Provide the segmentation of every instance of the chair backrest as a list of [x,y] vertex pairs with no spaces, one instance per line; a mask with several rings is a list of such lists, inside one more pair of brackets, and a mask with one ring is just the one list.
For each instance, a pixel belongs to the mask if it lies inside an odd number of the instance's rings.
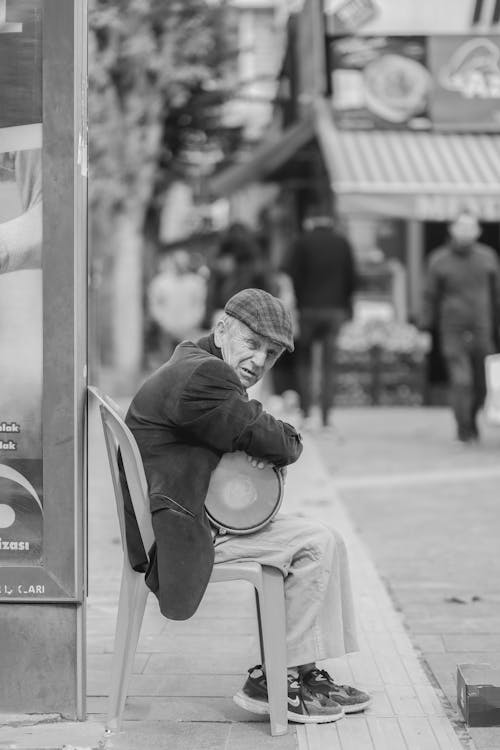
[[120,528],[123,549],[126,553],[125,516],[123,495],[120,479],[118,459],[118,448],[120,451],[125,475],[138,526],[145,550],[149,550],[154,540],[149,503],[146,479],[142,459],[135,438],[125,423],[119,406],[111,399],[93,386],[89,386],[88,390],[98,403],[104,434],[111,473]]

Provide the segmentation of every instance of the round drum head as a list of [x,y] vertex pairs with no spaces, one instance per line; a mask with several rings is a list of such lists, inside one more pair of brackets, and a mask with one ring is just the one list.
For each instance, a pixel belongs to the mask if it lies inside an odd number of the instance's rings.
[[269,466],[263,469],[259,469],[251,465],[246,454],[242,452],[226,453],[221,459],[211,478],[205,503],[205,507],[208,515],[215,525],[232,533],[248,533],[256,530],[267,523],[276,513],[281,503],[282,487],[281,477],[273,467]]

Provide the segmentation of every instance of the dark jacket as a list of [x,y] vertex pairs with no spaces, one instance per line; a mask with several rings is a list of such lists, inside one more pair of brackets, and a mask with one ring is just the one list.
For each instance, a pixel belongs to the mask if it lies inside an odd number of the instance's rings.
[[334,308],[344,310],[350,313],[352,305],[352,296],[356,287],[356,271],[353,251],[347,239],[330,227],[319,227],[304,232],[294,245],[288,262],[284,268],[292,278],[299,310],[305,308]]
[[301,437],[291,425],[275,419],[264,411],[260,403],[249,399],[233,369],[223,361],[211,335],[197,343],[183,342],[175,350],[170,360],[149,377],[134,398],[126,416],[126,423],[134,434],[144,463],[156,542],[149,554],[149,566],[138,532],[129,497],[125,496],[129,558],[134,569],[146,571],[146,583],[159,598],[162,614],[173,619],[187,619],[196,612],[210,577],[214,559],[212,531],[204,509],[204,503],[210,478],[222,455],[227,452],[243,451],[252,456],[262,458],[278,466],[284,466],[297,460],[302,450]]
[[498,325],[500,306],[500,280],[498,259],[493,249],[477,242],[471,247],[458,251],[447,245],[437,248],[430,256],[424,292],[421,326],[425,329],[438,328],[442,335],[460,331],[469,331],[491,340]]

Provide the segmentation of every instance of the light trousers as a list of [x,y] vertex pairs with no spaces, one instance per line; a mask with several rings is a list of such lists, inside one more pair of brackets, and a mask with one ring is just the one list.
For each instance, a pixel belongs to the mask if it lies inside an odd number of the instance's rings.
[[287,635],[287,666],[292,667],[329,658],[341,657],[350,652],[358,650],[352,593],[346,547],[342,537],[335,530],[320,522],[299,516],[278,514],[273,521],[261,530],[249,535],[218,535],[215,541],[215,562],[254,561],[279,569],[284,576]]

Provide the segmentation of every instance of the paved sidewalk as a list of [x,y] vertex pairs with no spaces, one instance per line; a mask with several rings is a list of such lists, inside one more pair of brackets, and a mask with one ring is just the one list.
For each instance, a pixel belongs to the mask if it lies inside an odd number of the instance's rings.
[[352,683],[373,693],[373,706],[366,712],[329,725],[293,726],[285,737],[271,738],[267,721],[236,708],[230,697],[241,685],[248,667],[259,661],[253,593],[247,583],[212,584],[196,616],[184,624],[167,621],[159,613],[155,599],[150,596],[137,653],[122,733],[108,737],[103,735],[121,562],[121,547],[101,429],[93,412],[90,421],[89,458],[90,477],[89,488],[88,721],[78,726],[72,723],[38,724],[33,727],[5,727],[0,730],[0,748],[92,748],[126,750],[162,748],[170,750],[248,750],[271,748],[278,750],[459,750],[475,747],[441,690],[436,691],[407,635],[401,616],[395,609],[347,513],[320,458],[316,442],[306,435],[304,455],[298,463],[290,468],[284,510],[328,520],[342,531],[348,543],[358,608],[362,651],[345,659],[328,661],[325,665],[339,681]]
[[[459,724],[463,721],[456,702],[456,666],[461,663],[489,663],[500,665],[500,558],[498,554],[498,540],[500,536],[499,492],[500,468],[500,428],[482,423],[482,443],[465,446],[453,443],[454,424],[448,409],[380,409],[338,409],[334,415],[336,434],[317,436],[317,444],[340,496],[391,593],[394,604],[403,612],[412,642],[421,654],[453,710],[453,715]],[[478,750],[498,750],[500,746],[500,727],[468,729]]]

